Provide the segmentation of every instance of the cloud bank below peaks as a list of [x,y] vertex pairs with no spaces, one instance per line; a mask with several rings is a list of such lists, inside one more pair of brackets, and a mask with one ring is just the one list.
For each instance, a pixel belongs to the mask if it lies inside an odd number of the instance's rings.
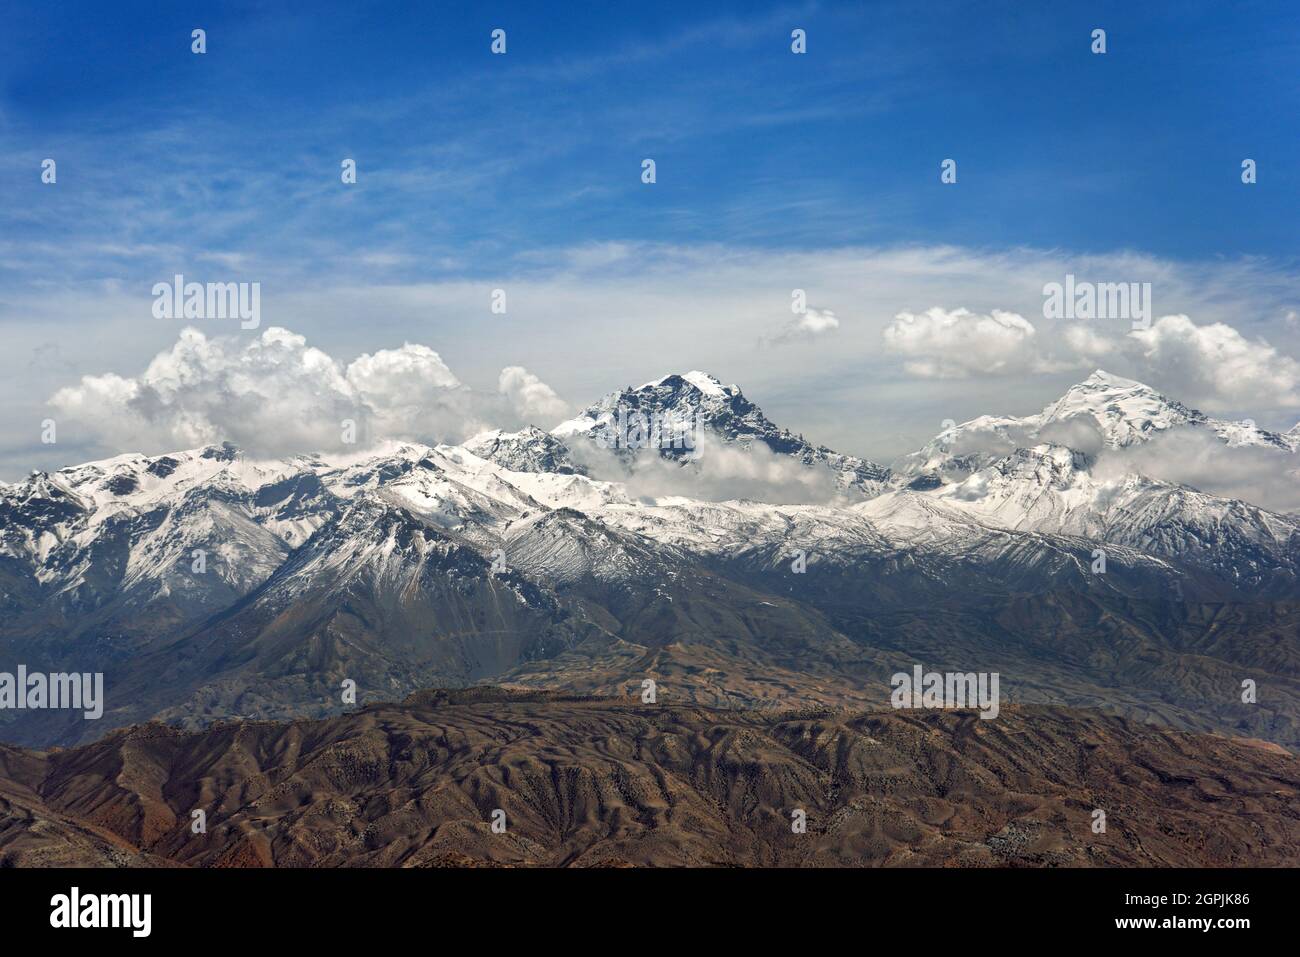
[[696,446],[685,462],[661,456],[653,449],[643,450],[639,455],[623,457],[589,442],[575,442],[570,446],[574,459],[585,467],[592,478],[620,484],[632,499],[665,504],[675,497],[712,502],[748,500],[774,504],[828,504],[851,502],[837,486],[833,472],[822,466],[810,468],[794,457],[773,452],[763,441],[743,446],[726,443],[707,431],[696,437]]

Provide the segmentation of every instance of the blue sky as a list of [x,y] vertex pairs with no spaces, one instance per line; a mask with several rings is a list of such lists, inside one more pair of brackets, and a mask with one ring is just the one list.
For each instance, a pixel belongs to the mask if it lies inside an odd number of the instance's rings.
[[[501,364],[527,364],[579,405],[605,389],[669,371],[645,360],[648,318],[620,304],[616,287],[682,312],[670,294],[710,296],[713,266],[747,264],[785,290],[806,282],[773,266],[882,250],[962,249],[992,282],[1024,249],[1065,262],[1142,263],[1119,278],[1171,277],[1166,301],[1198,321],[1220,321],[1293,357],[1300,204],[1300,13],[1294,3],[1118,3],[606,4],[366,3],[259,4],[49,3],[8,10],[0,37],[0,323],[10,334],[8,405],[35,417],[53,387],[91,373],[136,374],[179,330],[149,322],[147,288],[179,271],[198,279],[261,281],[272,324],[288,326],[342,358],[415,340],[435,347],[466,380],[487,388]],[[920,383],[915,424],[880,439],[883,416],[846,415],[843,403],[898,402],[910,383],[897,364],[866,369],[879,328],[899,308],[1036,308],[995,288],[950,291],[922,268],[914,287],[867,300],[827,282],[816,302],[864,329],[860,350],[811,345],[783,359],[734,346],[734,326],[663,325],[662,362],[712,367],[724,378],[763,386],[779,410],[855,451],[903,451],[944,407],[979,402],[981,412],[1039,406],[1076,375],[1050,375],[1031,392],[1012,382]],[[489,328],[458,305],[483,283],[517,285],[552,301],[523,300],[516,312],[529,327]],[[31,445],[26,423],[0,436],[0,463],[57,454]],[[1290,391],[1281,400],[1223,406],[1288,425]],[[719,300],[762,335],[782,320],[779,300],[769,313]],[[608,282],[607,314],[591,302],[560,304]],[[592,329],[636,321],[637,329],[604,341]],[[57,158],[58,185],[40,183],[42,158]],[[939,184],[942,159],[958,161],[958,184]],[[508,54],[490,54],[490,30],[507,30]],[[339,162],[357,160],[358,184],[340,184]],[[790,53],[790,30],[807,30],[808,54]],[[1241,184],[1240,162],[1257,160],[1259,184]],[[189,52],[192,28],[207,30],[208,53]],[[1090,31],[1107,30],[1107,54],[1090,53]],[[639,181],[644,157],[657,161],[657,183]]]
[[[1122,242],[1176,258],[1240,253],[1296,256],[1300,137],[1284,118],[1300,115],[1300,11],[1288,4],[929,4],[919,19],[914,4],[763,5],[631,4],[456,4],[353,3],[332,4],[112,4],[43,4],[15,14],[5,33],[4,136],[10,160],[62,156],[60,205],[53,210],[36,177],[5,177],[5,233],[14,238],[83,240],[130,234],[129,223],[88,223],[77,213],[104,203],[166,203],[136,242],[246,246],[252,229],[258,253],[297,265],[325,229],[376,249],[417,243],[481,271],[524,249],[614,239],[788,245],[908,242],[1049,246],[1103,252]],[[949,156],[958,160],[959,189],[937,190],[938,163]],[[361,164],[356,191],[335,189],[343,155]],[[1259,161],[1260,189],[1241,190],[1238,165],[1245,156]],[[659,164],[657,189],[641,188],[638,163],[649,155]],[[796,25],[809,31],[809,55],[792,56],[787,34]],[[189,54],[189,31],[200,24],[210,35],[205,57]],[[491,56],[488,35],[496,25],[507,29],[508,55]],[[1092,55],[1089,32],[1105,27],[1109,52]]]

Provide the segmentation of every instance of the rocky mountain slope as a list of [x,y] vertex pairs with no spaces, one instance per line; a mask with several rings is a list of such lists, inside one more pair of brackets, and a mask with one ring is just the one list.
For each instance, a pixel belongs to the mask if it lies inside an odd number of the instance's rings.
[[[137,726],[75,750],[40,753],[0,746],[0,865],[377,866],[1293,866],[1300,861],[1300,776],[1295,758],[1263,742],[1175,732],[1065,709],[1012,707],[988,723],[971,712],[718,711],[669,703],[675,691],[666,685],[658,704],[479,691],[424,694],[322,721],[228,723],[194,734],[158,725]],[[194,833],[195,811],[202,811],[205,830]]]

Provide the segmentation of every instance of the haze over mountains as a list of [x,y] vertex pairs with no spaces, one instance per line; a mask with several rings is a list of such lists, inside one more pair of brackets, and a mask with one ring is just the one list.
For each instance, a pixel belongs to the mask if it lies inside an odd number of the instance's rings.
[[[602,695],[625,695],[652,677],[664,701],[726,707],[887,708],[889,675],[916,662],[940,669],[999,671],[1010,701],[1096,707],[1177,727],[1300,743],[1300,517],[1142,473],[1140,454],[1175,436],[1204,443],[1284,482],[1296,472],[1300,427],[1283,434],[1208,418],[1138,383],[1097,372],[1034,417],[981,417],[946,429],[920,451],[888,467],[823,448],[773,424],[738,388],[693,371],[612,393],[551,432],[486,433],[456,447],[396,444],[354,455],[253,461],[229,444],[151,457],[131,454],[32,476],[0,490],[0,669],[104,671],[108,700],[100,722],[56,711],[3,711],[0,739],[39,746],[91,741],[116,727],[156,717],[194,728],[222,718],[300,718],[341,712],[341,682],[355,680],[360,701],[397,700],[420,688],[488,682]],[[621,410],[625,421],[655,412],[703,424],[693,449],[609,441]],[[1262,688],[1257,705],[1240,701],[1244,677]]]

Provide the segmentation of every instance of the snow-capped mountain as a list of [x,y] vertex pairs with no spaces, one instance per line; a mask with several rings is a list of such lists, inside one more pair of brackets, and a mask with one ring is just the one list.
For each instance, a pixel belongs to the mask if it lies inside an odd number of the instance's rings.
[[1107,447],[1120,448],[1147,440],[1154,434],[1189,424],[1204,426],[1212,421],[1199,412],[1167,398],[1143,384],[1097,370],[1083,382],[1072,387],[1060,398],[1045,408],[1039,416],[1025,422],[1026,427],[1037,433],[1056,425],[1065,424],[1080,416],[1089,416],[1096,422]]
[[[286,715],[338,710],[334,688],[350,677],[372,698],[396,696],[422,686],[511,679],[579,687],[591,673],[639,678],[663,668],[692,700],[729,703],[728,674],[743,684],[740,702],[768,703],[772,675],[817,675],[817,700],[859,695],[852,676],[882,668],[882,647],[965,663],[971,654],[1021,669],[1048,700],[1082,700],[1114,677],[1110,657],[1079,648],[1064,668],[1060,635],[1100,635],[1186,677],[1162,701],[1184,716],[1184,695],[1244,663],[1279,675],[1290,667],[1266,638],[1287,613],[1260,611],[1300,595],[1300,519],[1138,474],[1097,469],[1098,455],[1180,428],[1206,430],[1228,446],[1265,446],[1290,457],[1289,437],[1212,420],[1141,385],[1098,372],[1033,417],[975,419],[949,430],[892,472],[779,429],[735,387],[695,371],[612,393],[557,430],[484,433],[457,447],[395,443],[355,454],[254,461],[229,444],[158,456],[128,455],[33,476],[0,489],[0,664],[106,671],[117,694],[109,719],[120,724],[156,715],[192,723],[226,715]],[[602,455],[631,475],[645,461],[705,466],[682,447],[626,445],[628,422],[657,413],[699,424],[709,441],[834,477],[844,495],[818,505],[654,495],[600,477]],[[1179,658],[1194,639],[1193,609],[1204,600],[1243,609],[1220,616],[1215,649],[1194,663]],[[31,741],[76,740],[94,731],[49,714],[24,714],[9,728]],[[1135,714],[1148,690],[1119,694]]]
[[[458,447],[399,445],[342,460],[309,455],[281,461],[249,461],[230,444],[160,456],[127,455],[30,477],[0,490],[0,554],[11,569],[28,571],[27,588],[6,590],[6,602],[37,594],[95,608],[111,597],[141,594],[146,601],[186,590],[205,595],[216,580],[241,593],[262,581],[322,526],[335,521],[347,500],[366,492],[409,511],[429,526],[462,535],[481,551],[500,546],[543,512],[571,510],[652,541],[700,555],[741,554],[788,539],[793,514],[818,526],[818,541],[837,541],[851,526],[847,549],[880,550],[911,539],[912,512],[924,501],[927,524],[943,513],[948,525],[970,523],[1017,532],[1069,535],[1142,549],[1168,559],[1203,553],[1207,564],[1234,567],[1252,543],[1252,577],[1293,564],[1295,519],[1134,474],[1099,476],[1091,471],[1095,453],[1040,439],[1085,417],[1109,446],[1124,447],[1176,426],[1209,429],[1229,444],[1284,445],[1283,436],[1212,420],[1139,384],[1097,372],[1037,415],[1018,419],[981,417],[946,431],[894,477],[879,467],[809,443],[772,423],[735,387],[695,371],[613,393],[549,435],[533,427],[516,433],[487,432]],[[758,443],[809,468],[832,468],[878,504],[805,506],[653,500],[628,495],[620,484],[590,478],[567,444],[591,442],[618,423],[606,414],[620,408],[699,415],[709,433],[742,449]],[[1006,443],[1006,450],[961,452],[962,440],[976,434]],[[199,580],[187,569],[200,551],[211,560],[212,577]],[[941,476],[930,486],[913,479],[928,472]],[[627,451],[611,441],[609,454]]]
[[586,442],[630,460],[643,450],[688,463],[700,444],[710,439],[748,451],[758,443],[775,454],[814,469],[826,470],[839,488],[862,495],[875,494],[884,488],[889,476],[889,469],[855,456],[841,454],[822,446],[814,446],[801,436],[776,426],[734,385],[725,386],[716,378],[699,370],[667,375],[639,386],[609,393],[597,403],[552,430],[552,434],[574,448]]
[[950,481],[958,481],[1015,449],[1046,445],[1057,445],[1084,452],[1092,459],[1105,450],[1129,449],[1179,431],[1212,436],[1229,446],[1253,446],[1285,453],[1296,452],[1297,444],[1292,433],[1280,434],[1261,429],[1250,422],[1233,422],[1211,418],[1157,392],[1147,385],[1098,370],[1035,415],[1021,417],[984,415],[946,429],[923,448],[894,465],[899,476],[918,488]]
[[[1143,554],[1212,570],[1226,580],[1283,594],[1296,588],[1300,569],[1300,518],[1270,512],[1245,502],[1220,498],[1187,487],[1154,480],[1135,473],[1100,477],[1089,471],[1087,455],[1061,446],[1042,445],[1029,449],[1019,449],[976,470],[962,480],[937,487],[925,497],[953,514],[1005,528],[1042,534],[1069,535],[1109,545],[1124,545]],[[870,503],[877,508],[889,507],[883,503]]]

